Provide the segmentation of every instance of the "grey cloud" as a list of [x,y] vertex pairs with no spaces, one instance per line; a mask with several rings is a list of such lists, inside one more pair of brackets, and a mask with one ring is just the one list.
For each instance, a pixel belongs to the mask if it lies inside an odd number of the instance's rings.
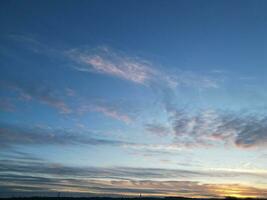
[[233,178],[250,177],[263,178],[261,179],[267,178],[267,174],[262,172],[263,173],[236,171],[214,170],[194,170],[174,169],[152,168],[119,167],[79,167],[65,166],[60,164],[54,163],[49,163],[44,160],[31,158],[31,160],[23,160],[16,158],[5,158],[0,160],[1,175],[11,174],[12,175],[20,174],[27,175],[36,176],[37,174],[43,177],[48,177],[52,176],[56,178],[62,177],[67,178],[88,179],[86,178],[95,179],[117,179],[126,180],[130,179],[141,180],[148,179],[152,180],[169,179],[190,180],[196,178],[219,178],[226,177]]
[[165,136],[170,134],[170,132],[169,128],[161,124],[157,123],[147,123],[149,124],[145,124],[145,127],[146,131],[147,131],[153,134],[160,136]]
[[40,158],[38,158],[29,153],[22,152],[12,149],[8,149],[8,151],[4,151],[2,148],[2,152],[1,150],[0,155],[1,161],[6,161],[4,160],[10,161],[14,161],[14,160],[18,162],[37,162],[44,161]]
[[184,110],[174,110],[171,118],[170,118],[175,135],[176,142],[182,145],[187,146],[193,147],[202,146],[211,146],[215,145],[219,143],[229,145],[233,144],[239,147],[245,148],[258,146],[263,147],[267,144],[267,116],[260,114],[255,114],[236,112],[231,112],[211,110],[207,110],[190,114]]
[[11,112],[15,110],[15,106],[9,98],[1,98],[0,101],[0,111],[2,111]]
[[100,145],[121,146],[127,144],[132,144],[127,142],[116,140],[91,137],[90,134],[81,133],[63,129],[42,128],[40,127],[28,127],[16,125],[0,123],[0,141],[1,147],[8,147],[14,145],[29,145],[27,144],[34,145],[72,145],[78,144],[95,145]]
[[[87,112],[99,112],[108,117],[127,123],[127,124],[133,122],[133,118],[134,113],[125,102],[121,101],[115,102],[105,102],[102,100],[97,99],[91,100],[85,99],[77,95],[74,90],[68,88],[61,92],[56,91],[56,90],[49,87],[44,84],[43,85],[31,83],[19,83],[15,82],[11,83],[2,81],[3,88],[8,88],[16,92],[18,96],[18,99],[25,101],[37,100],[39,102],[47,105],[57,109],[60,113],[65,114],[77,114],[75,115],[83,114]],[[0,109],[8,111],[14,110],[14,106],[10,100],[4,99],[0,99]],[[75,100],[78,99],[77,103],[72,104],[71,108],[63,99],[63,97],[73,98],[75,94]]]
[[131,150],[135,152],[140,152],[147,153],[155,155],[164,154],[171,154],[173,155],[179,151],[180,147],[176,145],[170,144],[162,144],[140,143],[136,143],[129,141],[110,138],[105,138],[94,135],[94,133],[87,130],[82,130],[80,129],[77,131],[72,130],[63,128],[59,129],[47,127],[33,126],[26,126],[10,124],[0,123],[0,148],[11,148],[16,145],[32,145],[30,146],[39,145],[84,145],[103,146],[118,147]]
[[1,172],[11,172],[13,175],[17,173],[28,174],[41,174],[44,176],[48,175],[58,177],[62,176],[67,177],[86,178],[97,179],[101,178],[112,179],[112,178],[119,179],[149,179],[174,178],[181,178],[190,177],[205,176],[205,173],[191,171],[185,170],[172,170],[152,168],[142,168],[120,167],[112,167],[108,168],[94,167],[73,167],[63,166],[59,164],[47,163],[43,161],[34,161],[8,160],[0,160],[0,166]]
[[22,152],[14,151],[7,157],[0,159],[0,196],[14,196],[18,195],[22,196],[41,195],[53,195],[53,192],[61,192],[79,196],[85,194],[90,196],[107,195],[133,195],[141,193],[145,195],[169,195],[178,194],[184,196],[199,196],[212,197],[221,195],[217,191],[224,190],[232,191],[233,187],[237,193],[249,195],[257,194],[259,196],[264,196],[267,190],[234,184],[210,184],[193,180],[200,178],[209,178],[207,179],[218,178],[220,180],[225,177],[234,178],[239,180],[243,177],[247,177],[265,180],[267,178],[267,174],[261,173],[262,174],[245,172],[215,171],[210,170],[202,171],[175,169],[149,168],[119,167],[82,167],[66,166],[56,163],[50,163],[44,160],[39,159],[30,154]]

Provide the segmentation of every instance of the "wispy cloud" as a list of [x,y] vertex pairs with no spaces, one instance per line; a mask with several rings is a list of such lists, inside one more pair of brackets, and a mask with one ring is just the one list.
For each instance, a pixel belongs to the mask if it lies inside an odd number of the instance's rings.
[[10,35],[9,38],[22,43],[26,45],[26,47],[36,53],[40,53],[58,60],[60,61],[64,59],[68,62],[73,61],[76,63],[72,65],[75,70],[83,72],[89,72],[103,74],[115,77],[138,84],[156,87],[164,85],[170,88],[175,88],[180,86],[194,88],[216,88],[220,87],[220,83],[219,79],[207,74],[203,74],[190,71],[185,71],[180,69],[175,66],[168,66],[176,71],[165,71],[166,67],[159,67],[163,64],[155,63],[147,59],[133,55],[130,55],[122,51],[107,46],[89,47],[74,47],[70,49],[65,49],[65,50],[49,46],[34,38],[34,37],[23,35]]
[[83,132],[83,134],[69,130],[63,129],[45,128],[34,126],[28,126],[30,127],[9,124],[5,124],[1,123],[0,126],[0,143],[2,148],[9,147],[13,145],[84,145],[99,145],[118,146],[122,146],[129,143],[127,142],[118,140],[108,139],[99,138],[93,137],[88,133]]
[[93,108],[94,111],[103,113],[105,115],[109,117],[111,117],[118,120],[122,121],[126,123],[128,123],[132,122],[132,120],[128,115],[124,114],[118,112],[117,110],[105,107],[103,107],[97,106]]
[[159,69],[156,65],[149,61],[141,58],[127,55],[126,54],[107,47],[99,47],[94,49],[86,48],[88,49],[79,48],[75,48],[65,52],[66,55],[77,63],[74,68],[79,71],[100,73],[105,74],[116,77],[133,82],[138,84],[149,85],[154,87],[158,87],[160,85],[164,85],[170,88],[174,88],[177,86],[193,87],[202,88],[218,88],[219,86],[217,79],[206,76],[188,71],[179,70],[175,74],[164,71]]
[[[73,89],[67,88],[63,92],[59,92],[55,89],[46,86],[45,84],[41,85],[23,83],[19,83],[13,82],[12,83],[6,82],[2,82],[4,86],[3,87],[7,88],[17,93],[18,97],[17,99],[28,102],[35,100],[41,103],[52,107],[57,109],[60,113],[65,114],[75,114],[73,115],[82,114],[88,112],[98,112],[110,118],[118,120],[127,123],[127,124],[133,122],[132,117],[126,113],[122,111],[122,107],[121,102],[116,103],[106,102],[94,100],[88,100],[81,97],[76,93]],[[6,98],[2,98],[0,101],[0,108],[7,111],[14,111],[14,105]],[[72,108],[65,102],[64,97],[79,99],[83,99],[78,103],[72,102]]]
[[61,112],[59,113],[67,114],[72,112],[69,106],[61,99],[59,97],[58,93],[54,90],[44,85],[39,85],[37,86],[33,83],[29,84],[23,83],[15,83],[17,82],[10,83],[4,82],[4,85],[18,94],[18,99],[20,99],[25,101],[29,101],[36,100],[42,103],[50,106],[59,110]]
[[178,71],[177,74],[176,79],[178,86],[182,86],[194,88],[207,88],[219,88],[219,79],[214,77],[209,76],[207,75],[194,72],[190,71]]
[[136,58],[129,57],[121,53],[118,53],[106,47],[101,47],[99,48],[90,50],[72,49],[66,53],[71,58],[79,63],[79,65],[76,65],[74,68],[80,71],[91,72],[95,72],[99,73],[106,74],[130,81],[140,84],[145,84],[151,80],[154,76],[156,72],[151,68],[149,62]]
[[76,92],[72,89],[70,88],[66,88],[65,91],[67,96],[72,97],[76,96]]
[[[130,141],[122,140],[111,138],[104,138],[100,136],[94,136],[94,134],[88,130],[81,130],[77,131],[61,128],[57,128],[34,126],[28,126],[16,125],[12,124],[0,123],[0,148],[6,148],[13,149],[12,147],[18,145],[22,146],[51,145],[59,146],[60,145],[80,145],[101,146],[118,147],[132,151],[137,152],[149,153],[154,155],[165,154],[176,154],[182,149],[176,144],[163,144],[141,143],[137,143]],[[23,137],[20,136],[23,135]]]
[[11,112],[15,110],[15,106],[9,98],[1,98],[0,101],[0,110],[4,111]]
[[265,115],[244,113],[238,112],[227,112],[211,110],[207,110],[195,113],[196,114],[190,114],[184,110],[177,110],[172,113],[173,115],[171,119],[172,126],[175,136],[175,141],[179,144],[192,147],[207,146],[212,146],[220,144],[229,145],[233,144],[239,147],[245,148],[254,147],[262,147],[264,148],[267,143],[267,137],[266,133],[267,129],[267,118]]
[[106,116],[113,119],[121,121],[127,124],[132,123],[133,121],[132,117],[126,113],[122,111],[121,107],[119,108],[116,106],[110,104],[112,103],[106,104],[108,103],[98,102],[91,102],[93,103],[88,103],[80,105],[77,110],[78,113],[81,114],[88,112],[97,112],[101,113]]
[[153,144],[137,143],[139,144],[134,143],[130,143],[128,144],[124,144],[123,147],[131,149],[134,149],[140,151],[154,153],[176,153],[182,150],[181,146],[180,146],[176,144]]
[[155,135],[163,137],[164,136],[166,136],[170,134],[171,132],[171,130],[167,127],[159,123],[149,123],[145,124],[145,130]]
[[55,57],[60,55],[60,52],[55,48],[39,40],[35,37],[33,35],[27,34],[9,34],[11,35],[7,35],[7,39],[15,41],[17,46],[22,46],[22,48],[30,51],[34,53],[46,55],[50,57]]

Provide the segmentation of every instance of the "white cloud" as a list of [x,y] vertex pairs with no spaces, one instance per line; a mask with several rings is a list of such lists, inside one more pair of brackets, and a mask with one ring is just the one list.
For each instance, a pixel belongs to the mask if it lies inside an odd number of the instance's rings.
[[122,121],[126,123],[131,123],[132,121],[132,120],[128,115],[121,113],[118,111],[114,109],[101,106],[97,106],[93,108],[94,111],[102,113],[106,116]]
[[83,114],[81,113],[92,112],[97,112],[101,113],[106,116],[110,118],[111,118],[127,123],[127,124],[133,122],[133,120],[130,116],[126,114],[121,112],[120,109],[117,108],[113,106],[110,106],[101,104],[95,104],[91,103],[93,104],[87,104],[83,105],[78,109],[78,113]]
[[101,47],[103,48],[99,48],[91,50],[86,50],[74,49],[67,52],[67,55],[71,57],[73,60],[77,61],[80,65],[74,68],[80,71],[101,73],[113,76],[133,82],[139,84],[146,84],[156,75],[156,71],[152,69],[149,63],[145,61],[138,58],[134,58],[124,55],[121,53],[116,53],[105,47]]
[[139,150],[160,152],[170,152],[168,153],[174,152],[172,153],[180,151],[183,149],[178,145],[176,144],[133,144],[127,143],[129,144],[124,144],[123,147],[131,149]]
[[194,73],[189,71],[185,71],[179,70],[174,73],[168,73],[165,71],[161,70],[156,66],[147,60],[136,57],[132,57],[125,54],[121,52],[113,50],[107,47],[100,47],[93,49],[87,49],[77,48],[64,52],[67,56],[76,62],[74,69],[79,71],[99,73],[108,75],[116,77],[133,82],[133,83],[158,87],[159,85],[163,85],[173,89],[179,86],[191,87],[196,88],[218,88],[219,86],[217,81],[213,78],[198,73]]

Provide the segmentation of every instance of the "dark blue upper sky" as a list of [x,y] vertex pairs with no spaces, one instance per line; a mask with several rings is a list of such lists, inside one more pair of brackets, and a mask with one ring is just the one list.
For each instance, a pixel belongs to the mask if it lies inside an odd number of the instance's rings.
[[12,34],[22,34],[33,35],[47,44],[58,46],[101,45],[112,45],[112,47],[123,49],[150,56],[162,57],[167,64],[183,66],[185,68],[195,67],[200,68],[199,64],[205,62],[207,68],[214,68],[214,65],[231,65],[228,67],[249,70],[251,64],[259,66],[265,61],[264,55],[266,43],[265,35],[266,31],[266,1],[260,1],[147,1],[143,2],[133,1],[80,1],[78,5],[75,1],[40,2],[32,1],[26,2],[6,1],[1,4],[1,24],[2,28],[1,35]]

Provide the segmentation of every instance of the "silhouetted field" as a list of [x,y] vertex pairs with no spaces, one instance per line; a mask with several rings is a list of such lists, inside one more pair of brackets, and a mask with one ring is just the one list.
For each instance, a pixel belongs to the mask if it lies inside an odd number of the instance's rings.
[[[222,198],[196,198],[176,197],[140,197],[142,198],[130,197],[11,197],[9,198],[0,198],[0,199],[5,200],[60,200],[58,199],[63,200],[157,200],[161,199],[168,200],[222,200]],[[267,200],[267,198],[244,198],[228,197],[223,198],[226,200]]]

